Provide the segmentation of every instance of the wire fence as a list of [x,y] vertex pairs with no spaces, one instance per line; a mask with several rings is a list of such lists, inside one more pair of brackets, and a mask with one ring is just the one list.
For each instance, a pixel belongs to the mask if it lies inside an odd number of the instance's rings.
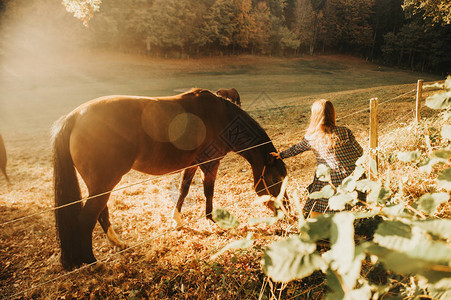
[[[154,179],[150,178],[127,185],[117,188],[113,189],[109,191],[86,197],[80,199],[71,203],[52,208],[31,214],[18,218],[1,223],[0,222],[0,226],[3,226],[30,218],[39,215],[50,212],[83,202],[87,200],[112,193],[118,191],[126,189],[134,186],[144,184]],[[164,175],[164,176],[168,176],[176,174],[186,170],[204,165],[213,162],[223,159],[227,155],[224,155],[219,157],[212,159],[206,161],[173,171]],[[260,144],[256,145],[240,150],[236,151],[235,153],[239,154],[268,144],[273,142],[271,140],[270,141],[264,142]]]
[[[71,275],[90,268],[95,266],[99,263],[107,263],[113,258],[128,251],[135,249],[141,246],[145,245],[158,238],[162,237],[179,229],[179,227],[169,229],[147,239],[141,242],[137,243],[122,250],[118,251],[111,255],[92,263],[84,265],[76,269],[67,272],[52,279],[48,280],[44,282],[21,291],[20,292],[10,296],[9,298],[14,298],[51,283],[63,278],[67,277]],[[240,199],[229,204],[224,206],[224,208],[228,208],[249,198],[255,194],[252,192]],[[192,225],[201,220],[206,218],[206,214],[203,215],[182,226]],[[280,181],[267,187],[270,188],[282,183],[284,181]],[[266,187],[256,192],[258,193],[262,192],[266,190]]]
[[[115,253],[94,263],[88,264],[74,270],[68,272],[49,280],[21,291],[8,297],[9,298],[14,298],[25,294],[31,291],[69,276],[76,273],[94,266],[99,262],[105,263],[109,261],[113,258],[128,251],[147,244],[152,241],[160,237],[162,237],[178,229],[179,228],[171,228],[154,236]],[[37,212],[1,223],[0,226],[5,226],[39,215],[47,213],[97,197],[146,183],[153,179],[146,179],[137,182],[113,189],[109,191],[95,195],[89,196],[68,204]],[[216,158],[170,172],[166,175],[172,175],[188,169],[201,166],[224,158],[226,155]],[[414,112],[410,111],[383,128],[383,131],[395,125],[399,124],[400,121],[405,119]],[[337,121],[365,112],[369,112],[369,108],[365,108],[353,112],[337,119]],[[382,105],[408,95],[416,90],[414,89],[402,94],[382,102],[378,105]],[[237,154],[256,148],[261,147],[272,142],[272,141],[268,141],[236,152]],[[253,192],[244,197],[225,206],[226,208],[241,202],[251,197],[254,193]],[[187,223],[183,226],[192,225],[207,216],[205,214]],[[282,180],[268,187],[280,184]]]
[[[0,227],[24,220],[32,217],[47,213],[73,205],[101,196],[106,195],[111,193],[129,188],[134,186],[143,184],[149,182],[154,179],[150,178],[120,187],[101,193],[82,198],[78,200],[71,203],[48,209],[34,213],[21,217],[1,223],[0,222]],[[183,168],[173,171],[164,176],[168,176],[176,174],[191,168],[197,167],[216,161],[223,159],[226,155],[222,156]],[[351,113],[336,119],[338,121],[352,116],[361,113],[369,111],[369,108],[365,108]],[[272,143],[272,141],[269,141],[256,145],[235,152],[238,154],[263,146],[267,144]],[[409,94],[417,90],[413,89],[405,93],[384,101],[379,104],[380,105],[393,101]]]

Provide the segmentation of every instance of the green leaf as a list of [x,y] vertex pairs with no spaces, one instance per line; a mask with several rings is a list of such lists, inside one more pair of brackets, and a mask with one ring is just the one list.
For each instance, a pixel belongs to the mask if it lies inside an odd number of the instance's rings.
[[365,166],[359,165],[357,165],[352,175],[351,176],[355,181],[359,180],[366,171],[364,167]]
[[333,196],[335,192],[332,186],[330,185],[325,185],[320,191],[311,193],[309,196],[309,198],[314,199],[319,199],[324,198],[328,199],[332,196]]
[[330,168],[323,164],[319,164],[316,170],[316,174],[317,178],[321,181],[329,182],[331,181],[330,172]]
[[340,191],[340,192],[330,198],[328,202],[330,209],[335,210],[342,210],[345,208],[345,204],[353,204],[357,201],[357,197],[358,195],[356,191],[351,192],[351,193],[344,191]]
[[372,189],[368,195],[367,196],[367,202],[370,204],[378,204],[376,203],[384,204],[389,197],[391,193],[391,191],[382,186],[380,183],[378,183],[373,185]]
[[274,217],[258,218],[250,218],[248,221],[250,225],[255,225],[257,224],[264,223],[270,226],[271,226],[284,217],[284,213],[280,210],[278,210],[277,214],[278,215]]
[[240,223],[239,222],[235,217],[226,210],[224,209],[219,208],[214,210],[213,215],[213,219],[220,227],[225,229],[238,227]]
[[418,201],[418,209],[430,215],[432,215],[436,213],[439,205],[449,200],[449,194],[447,193],[437,193],[429,194],[430,193],[423,195]]
[[326,274],[327,276],[327,283],[328,287],[334,291],[333,293],[329,293],[326,298],[328,300],[340,300],[345,299],[345,293],[340,281],[339,275],[332,271],[332,270],[328,269]]
[[270,201],[271,199],[271,195],[262,195],[264,196],[259,196],[255,201],[254,199],[253,204],[257,205],[260,204],[264,204]]
[[440,186],[449,191],[451,190],[451,168],[447,168],[449,169],[442,170],[439,174],[437,179]]
[[422,161],[419,165],[419,169],[424,172],[430,173],[432,172],[432,168],[437,164],[442,164],[447,162],[449,154],[451,154],[451,152],[444,150],[442,151],[436,151],[432,153],[431,157],[429,157]]
[[368,192],[375,188],[379,185],[377,182],[369,180],[370,179],[363,179],[356,182],[356,189],[359,191],[364,192]]
[[450,155],[451,155],[451,151],[445,150],[439,150],[433,152],[430,157],[427,158],[419,164],[419,166],[420,170],[424,172],[430,173],[432,172],[432,168],[437,164],[442,164],[447,162]]
[[398,221],[386,221],[380,224],[374,235],[374,242],[387,249],[393,250],[402,253],[411,257],[435,263],[451,262],[451,252],[446,244],[439,241],[432,241],[426,236],[421,228],[411,226]]
[[422,172],[431,173],[432,171],[432,169],[435,164],[435,160],[429,157],[423,160],[423,161],[419,163],[419,168]]
[[[405,238],[410,239],[412,235],[411,230],[411,226],[400,221],[386,221],[381,223],[380,223],[375,233],[375,243],[376,242],[382,245],[382,246],[390,248],[390,245],[383,242],[382,238],[386,237],[397,236]],[[376,240],[376,236],[379,237],[379,241],[377,238]]]
[[451,299],[451,278],[444,278],[433,284],[427,284],[427,288],[429,292],[429,295],[434,299],[442,300],[446,300]]
[[417,151],[412,151],[408,152],[398,152],[397,154],[397,158],[401,161],[406,163],[416,161],[419,157],[419,152]]
[[379,225],[374,236],[374,242],[378,244],[369,245],[368,250],[372,255],[377,255],[387,268],[403,274],[418,274],[424,276],[431,282],[435,282],[445,277],[451,276],[451,268],[448,266],[451,262],[451,252],[448,245],[442,241],[431,241],[421,228],[403,223],[399,221],[385,221]]
[[[342,277],[338,274],[329,269],[327,271],[327,277],[328,287],[331,288],[333,292],[326,295],[326,300],[364,300],[371,299],[372,292],[370,286],[366,282],[356,289],[353,289],[354,286],[349,286]],[[344,289],[342,284],[344,284],[346,289],[346,293]],[[342,281],[337,277],[341,277]]]
[[253,242],[252,237],[252,233],[249,233],[245,239],[234,241],[228,244],[210,258],[215,259],[224,253],[232,249],[246,249],[252,246]]
[[451,125],[443,125],[441,132],[441,136],[446,139],[450,139],[451,141]]
[[300,198],[298,192],[298,190],[295,190],[292,197],[294,205],[296,209],[298,218],[298,229],[300,229],[304,226],[306,221],[305,220],[303,213],[303,208],[300,202]]
[[317,217],[308,219],[305,224],[301,229],[301,231],[305,232],[309,237],[311,241],[315,242],[321,239],[325,239],[330,237],[331,217],[332,219],[331,215],[323,215],[325,214],[318,216]]
[[434,151],[431,156],[437,159],[438,162],[441,162],[446,163],[451,155],[451,151],[447,150],[436,150],[438,151]]
[[350,177],[345,178],[342,182],[340,186],[341,188],[342,189],[348,192],[351,192],[355,190],[357,183],[356,179],[354,177],[350,176]]
[[451,75],[448,75],[446,80],[445,81],[443,85],[443,88],[447,90],[451,90]]
[[367,159],[366,155],[362,155],[362,156],[358,158],[356,162],[356,166],[362,166],[362,168],[365,164]]
[[429,282],[436,282],[444,278],[451,276],[451,269],[448,264],[451,262],[451,252],[445,243],[428,241],[424,236],[418,236],[414,237],[415,241],[410,243],[410,248],[402,248],[402,250],[390,249],[373,244],[368,247],[368,251],[372,254],[377,256],[384,264],[386,268],[402,274],[417,274],[426,277]]
[[290,237],[290,238],[279,241],[269,246],[264,252],[262,263],[264,272],[275,281],[280,282],[288,282],[295,279],[301,279],[311,275],[314,271],[322,269],[326,267],[325,263],[319,255],[315,253],[316,247],[316,243],[303,241],[298,237]]
[[435,236],[446,239],[451,239],[451,220],[449,219],[428,219],[430,220],[426,220],[414,221],[413,224],[418,227],[421,228],[429,233],[433,234]]
[[438,93],[431,96],[426,99],[426,104],[429,108],[436,109],[444,109],[448,107],[451,103],[451,91],[446,91],[448,92]]
[[[336,213],[332,218],[331,230],[331,248],[329,257],[332,259],[333,263],[332,267],[341,275],[346,274],[351,269],[354,258],[355,247],[354,238],[354,227],[353,223],[354,219],[354,215],[348,212]],[[354,286],[355,282],[351,285],[351,289]]]
[[387,215],[392,216],[400,216],[403,214],[405,207],[406,206],[402,203],[401,203],[394,205],[390,206],[386,206],[382,208],[382,212]]

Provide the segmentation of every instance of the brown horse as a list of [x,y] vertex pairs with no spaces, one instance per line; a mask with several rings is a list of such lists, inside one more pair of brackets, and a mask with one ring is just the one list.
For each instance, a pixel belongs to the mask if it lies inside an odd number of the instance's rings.
[[[121,242],[112,229],[109,219],[107,203],[111,191],[119,182],[124,174],[133,169],[152,175],[163,175],[184,169],[178,202],[174,212],[174,217],[178,222],[183,201],[187,194],[196,169],[200,168],[204,175],[204,193],[206,197],[206,216],[211,220],[214,184],[220,160],[228,152],[235,151],[245,158],[251,165],[254,178],[255,189],[259,195],[269,194],[277,195],[281,188],[280,182],[286,175],[286,169],[283,161],[274,159],[269,153],[276,151],[268,136],[255,120],[237,106],[221,98],[206,90],[197,89],[173,97],[155,98],[127,96],[107,96],[87,102],[62,118],[55,124],[53,140],[54,154],[54,172],[55,206],[66,206],[56,210],[56,223],[61,249],[61,261],[64,267],[68,269],[96,261],[92,248],[92,232],[97,220],[113,244],[125,248],[125,244]],[[78,201],[81,197],[80,190],[75,170],[77,170],[86,184],[90,196],[84,205]]]
[[8,184],[10,183],[9,178],[6,172],[7,157],[6,148],[1,134],[0,137],[0,168],[5,177]]
[[240,107],[241,107],[241,104],[240,97],[236,89],[234,88],[230,88],[232,89],[220,89],[216,91],[216,94],[224,98],[228,99],[233,103],[234,103]]

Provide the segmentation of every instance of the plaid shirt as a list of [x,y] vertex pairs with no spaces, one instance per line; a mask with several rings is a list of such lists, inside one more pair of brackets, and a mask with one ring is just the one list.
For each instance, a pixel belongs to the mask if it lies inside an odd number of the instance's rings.
[[[319,149],[314,149],[311,145],[308,137],[304,137],[301,142],[281,152],[279,156],[283,159],[294,156],[308,150],[312,150],[313,151],[317,161],[317,165],[323,164],[330,168],[332,185],[339,186],[344,178],[348,177],[354,170],[356,161],[363,153],[363,149],[356,140],[351,130],[345,127],[337,126],[332,129],[338,138],[338,139],[334,148],[319,147]],[[318,212],[329,212],[328,205],[328,199],[308,199],[303,211],[309,212],[311,210]],[[315,176],[313,181],[307,188],[310,193],[319,191],[329,183],[320,180]]]

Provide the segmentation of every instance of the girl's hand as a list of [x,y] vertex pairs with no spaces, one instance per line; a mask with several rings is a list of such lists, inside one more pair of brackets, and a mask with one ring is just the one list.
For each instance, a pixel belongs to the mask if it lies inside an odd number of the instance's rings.
[[271,155],[277,158],[277,159],[281,159],[280,154],[276,152],[271,152],[270,155]]

